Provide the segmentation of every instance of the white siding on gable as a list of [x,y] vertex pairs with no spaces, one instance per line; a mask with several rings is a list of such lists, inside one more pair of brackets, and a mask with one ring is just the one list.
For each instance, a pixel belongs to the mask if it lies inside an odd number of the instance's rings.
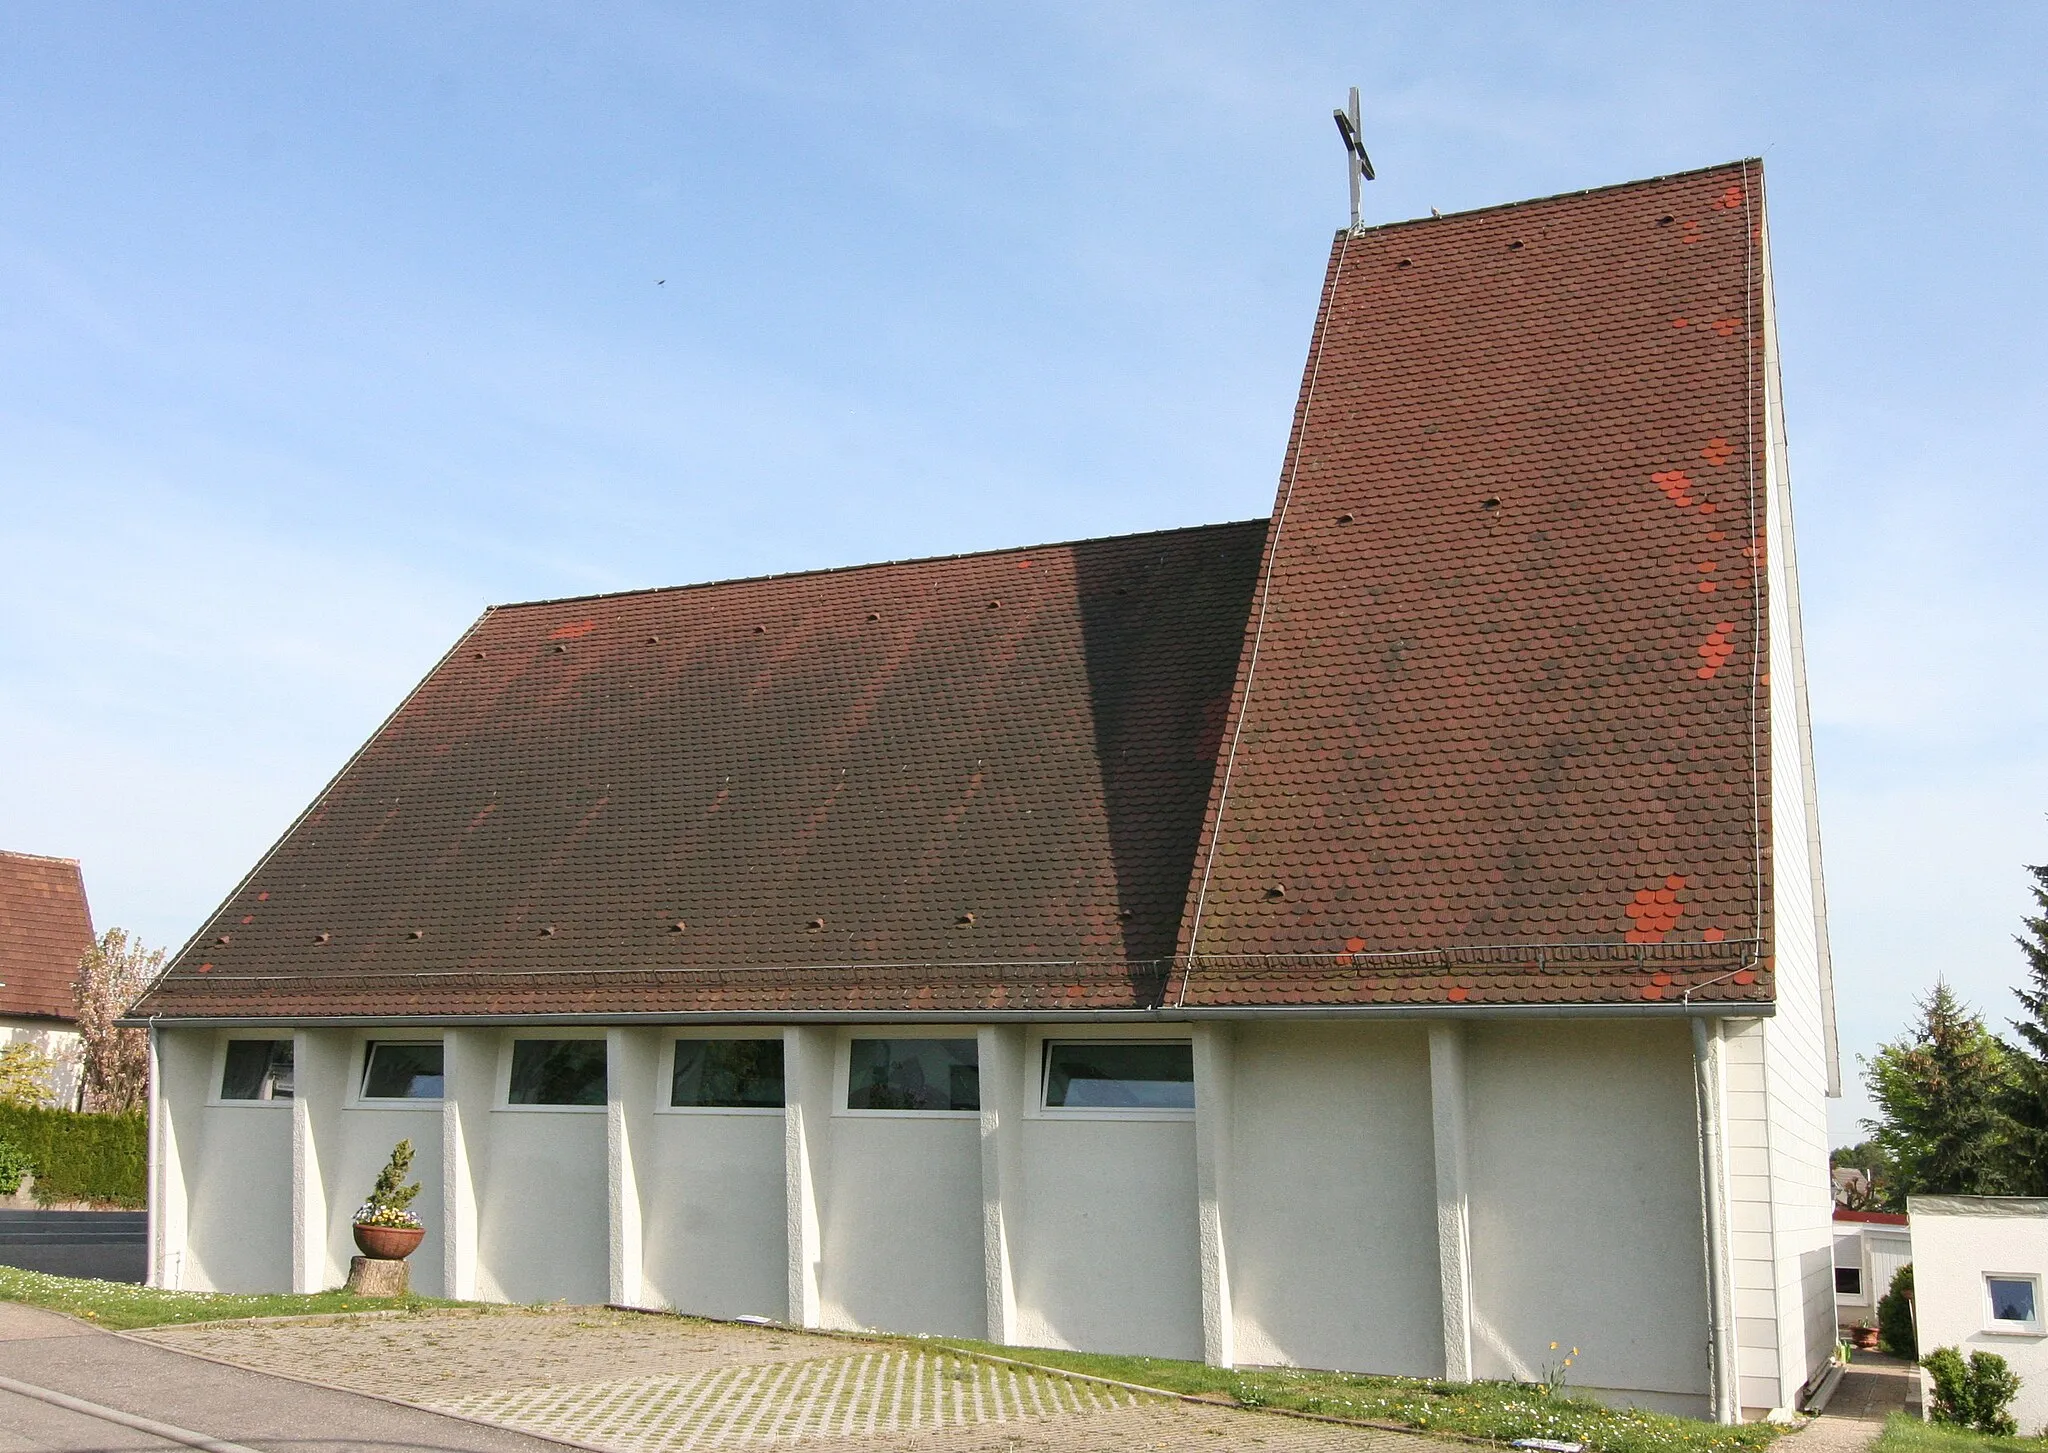
[[1783,1406],[1780,1377],[1776,1264],[1773,1252],[1773,1195],[1769,1101],[1764,1070],[1765,1048],[1763,1020],[1725,1021],[1719,1046],[1728,1166],[1729,1248],[1732,1273],[1740,1405],[1750,1413]]
[[1764,546],[1770,615],[1768,676],[1772,914],[1777,1013],[1763,1024],[1764,1084],[1768,1105],[1775,1298],[1777,1303],[1779,1406],[1789,1405],[1830,1358],[1836,1338],[1832,1276],[1832,1198],[1825,1099],[1834,1080],[1831,987],[1827,982],[1817,830],[1787,451],[1766,249],[1763,275],[1766,449]]

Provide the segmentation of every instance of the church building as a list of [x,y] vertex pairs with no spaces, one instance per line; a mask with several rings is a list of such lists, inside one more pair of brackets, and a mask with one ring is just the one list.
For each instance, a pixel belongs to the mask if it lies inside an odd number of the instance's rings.
[[1617,1400],[1731,1421],[1795,1405],[1835,1342],[1825,1098],[1840,1091],[1761,164],[1752,162],[1336,235],[1268,518],[943,558],[495,607],[478,619],[239,884],[132,1013],[153,1043],[151,1281],[182,1289],[319,1290],[343,1278],[353,1212],[397,1139],[414,1142],[427,1230],[413,1285],[456,1298],[617,1304],[1059,1347],[1456,1379],[1531,1379],[1573,1345],[1572,1384]]

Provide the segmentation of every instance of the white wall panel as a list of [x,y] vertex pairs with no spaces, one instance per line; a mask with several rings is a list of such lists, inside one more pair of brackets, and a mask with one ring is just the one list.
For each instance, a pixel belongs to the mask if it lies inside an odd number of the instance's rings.
[[1421,1026],[1329,1023],[1241,1026],[1236,1045],[1235,1145],[1228,1235],[1240,1361],[1424,1376],[1441,1375],[1442,1359],[1428,1050]]
[[1467,1064],[1471,1151],[1475,1372],[1482,1377],[1527,1377],[1559,1357],[1548,1344],[1580,1348],[1571,1381],[1660,1407],[1703,1413],[1707,1397],[1707,1314],[1690,1033],[1680,1021],[1652,1021],[1474,1023],[1469,1032]]
[[479,1294],[486,1298],[516,1302],[565,1301],[580,1304],[603,1303],[608,1289],[609,1217],[605,1114],[601,1107],[594,1110],[503,1109],[489,1115],[489,1149],[478,1187]]
[[182,1281],[184,1289],[230,1292],[287,1292],[291,1287],[292,1113],[290,1102],[206,1106],[194,1117],[200,1126],[196,1144],[183,1147],[188,1180],[190,1228]]
[[785,1126],[781,1113],[656,1113],[647,1128],[652,1161],[637,1170],[643,1197],[643,1294],[648,1301],[691,1313],[723,1317],[758,1315],[781,1320],[787,1315],[787,1248],[785,1190]]
[[1018,1302],[1018,1337],[1027,1344],[1199,1360],[1202,1355],[1201,1294],[1193,1122],[1189,1120],[1067,1120],[1032,1118],[1024,1123],[1022,1217],[1010,1231]]
[[825,1174],[817,1199],[821,1225],[823,1318],[827,1326],[982,1337],[986,1327],[979,1115],[839,1115],[832,1118]]

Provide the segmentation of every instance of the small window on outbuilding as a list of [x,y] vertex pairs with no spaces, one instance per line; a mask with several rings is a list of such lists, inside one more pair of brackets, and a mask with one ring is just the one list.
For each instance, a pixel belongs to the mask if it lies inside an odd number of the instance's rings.
[[858,1110],[937,1111],[979,1111],[978,1046],[975,1039],[855,1039],[850,1046],[848,1108]]
[[1835,1290],[1838,1295],[1858,1297],[1862,1296],[1862,1276],[1860,1267],[1850,1266],[1836,1266],[1835,1271]]
[[1987,1330],[2006,1332],[2040,1333],[2043,1329],[2040,1313],[2040,1280],[2037,1276],[1988,1274],[1985,1278],[1988,1311]]
[[1184,1041],[1070,1041],[1045,1044],[1044,1104],[1048,1108],[1146,1110],[1192,1110],[1195,1105],[1191,1043]]
[[509,1105],[600,1106],[607,1102],[607,1043],[601,1039],[523,1039],[514,1041],[508,1096]]
[[364,1099],[435,1100],[443,1097],[443,1044],[435,1042],[372,1042],[367,1045],[361,1095]]
[[221,1100],[246,1101],[290,1100],[293,1095],[294,1044],[291,1039],[266,1040],[236,1039],[227,1042],[220,1095]]
[[784,1104],[783,1042],[779,1039],[678,1039],[675,1044],[671,1107],[736,1109],[751,1108],[781,1108]]

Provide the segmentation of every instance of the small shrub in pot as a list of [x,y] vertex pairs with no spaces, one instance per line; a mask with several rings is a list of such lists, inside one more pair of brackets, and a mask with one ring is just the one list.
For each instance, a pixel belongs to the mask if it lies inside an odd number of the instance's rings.
[[423,1221],[410,1207],[422,1187],[417,1183],[405,1183],[415,1154],[409,1138],[399,1141],[377,1179],[368,1198],[355,1213],[352,1228],[356,1242],[365,1255],[385,1259],[402,1259],[417,1247],[424,1234]]

